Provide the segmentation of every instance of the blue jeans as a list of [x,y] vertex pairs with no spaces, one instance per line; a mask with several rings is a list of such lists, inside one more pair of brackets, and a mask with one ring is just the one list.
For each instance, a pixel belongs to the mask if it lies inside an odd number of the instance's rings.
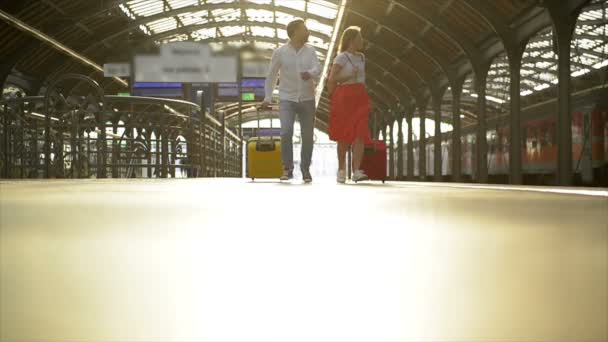
[[281,126],[281,155],[284,169],[293,170],[294,166],[293,157],[293,144],[294,124],[297,113],[301,128],[301,141],[302,145],[301,152],[301,163],[300,165],[302,170],[308,170],[311,164],[313,148],[313,144],[314,126],[316,109],[314,100],[299,102],[281,100],[279,106],[279,111]]

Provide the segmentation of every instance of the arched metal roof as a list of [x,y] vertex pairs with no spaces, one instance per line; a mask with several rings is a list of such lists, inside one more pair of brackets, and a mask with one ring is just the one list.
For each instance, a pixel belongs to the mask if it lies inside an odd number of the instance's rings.
[[[361,26],[367,42],[369,87],[374,106],[383,112],[399,103],[428,102],[431,96],[463,82],[463,107],[475,104],[475,76],[488,68],[487,96],[489,116],[493,110],[499,111],[508,104],[509,59],[508,51],[518,44],[526,47],[522,62],[521,95],[525,98],[542,92],[556,83],[557,58],[553,50],[553,27],[561,23],[553,23],[547,6],[559,4],[578,17],[572,45],[572,77],[579,78],[607,67],[607,0],[512,0],[496,1],[474,0],[149,0],[108,0],[104,1],[44,0],[29,2],[5,0],[0,5],[2,11],[26,23],[99,65],[128,57],[133,48],[145,44],[185,40],[234,45],[251,44],[266,54],[287,40],[286,23],[295,18],[304,18],[312,33],[310,43],[315,46],[322,60],[335,54],[337,33],[335,29],[355,25]],[[13,68],[40,80],[67,72],[79,72],[93,76],[114,92],[119,87],[118,83],[102,77],[99,72],[33,38],[27,33],[0,20],[0,50],[4,69]],[[327,121],[328,98],[325,92],[319,91],[319,119]],[[475,120],[475,111],[471,110],[470,120]]]

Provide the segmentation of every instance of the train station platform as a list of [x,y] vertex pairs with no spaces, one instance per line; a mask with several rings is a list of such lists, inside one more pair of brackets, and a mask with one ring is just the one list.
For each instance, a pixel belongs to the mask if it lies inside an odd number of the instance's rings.
[[137,180],[78,180],[0,181],[0,341],[23,341],[608,341],[608,191],[541,187],[518,188],[448,184],[403,183],[339,185],[321,180],[310,185],[227,179]]

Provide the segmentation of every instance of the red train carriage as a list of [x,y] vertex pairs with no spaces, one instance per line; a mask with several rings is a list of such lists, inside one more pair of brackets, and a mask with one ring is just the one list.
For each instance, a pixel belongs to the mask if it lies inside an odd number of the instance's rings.
[[[575,176],[579,183],[608,186],[608,92],[605,88],[599,92],[573,96],[572,131],[572,165]],[[556,171],[558,151],[556,109],[556,100],[522,109],[521,119],[522,166],[525,183],[553,183]],[[493,120],[488,120],[488,127],[493,127],[487,131],[488,153],[488,173],[491,182],[507,182],[509,172],[509,148],[510,130],[507,116]],[[476,134],[474,126],[462,129],[461,146],[461,161],[463,180],[476,179]],[[451,131],[442,135],[442,175],[451,175]],[[433,138],[427,138],[427,175],[433,175]],[[404,147],[404,161],[408,159]],[[414,155],[414,160],[418,161],[418,156]],[[419,146],[416,140],[415,147]]]

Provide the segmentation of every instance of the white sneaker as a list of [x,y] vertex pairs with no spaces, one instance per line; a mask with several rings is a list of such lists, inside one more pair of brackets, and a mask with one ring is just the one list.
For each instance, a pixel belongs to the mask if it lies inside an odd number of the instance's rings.
[[356,182],[369,180],[369,177],[361,170],[356,170],[352,178],[353,181]]
[[283,172],[282,176],[280,178],[281,181],[287,181],[292,179],[293,177],[293,172],[292,170],[284,169]]
[[346,182],[346,171],[344,170],[338,170],[337,177],[337,182],[343,184]]

